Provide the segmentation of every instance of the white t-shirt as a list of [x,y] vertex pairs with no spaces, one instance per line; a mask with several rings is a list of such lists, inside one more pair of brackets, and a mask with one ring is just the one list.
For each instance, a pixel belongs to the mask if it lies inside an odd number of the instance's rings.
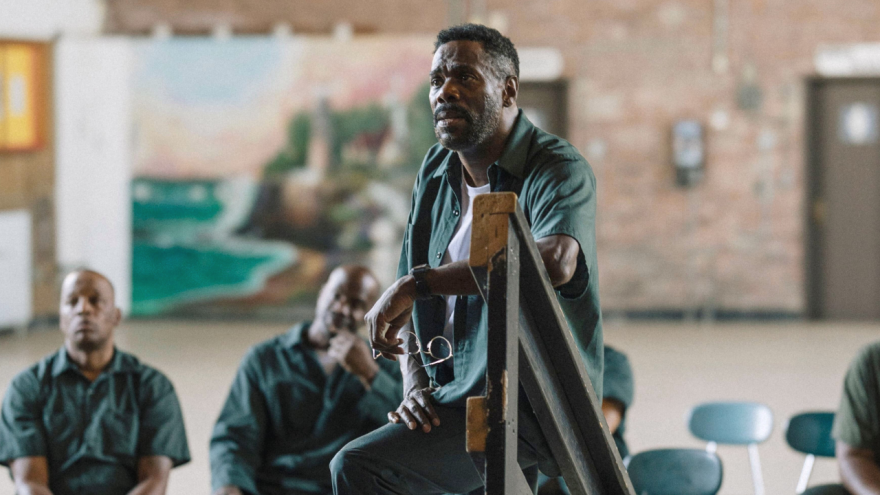
[[[470,187],[462,177],[462,209],[458,226],[443,258],[441,265],[469,259],[473,214],[473,203],[475,196],[490,192],[490,184],[478,187]],[[451,343],[453,342],[454,330],[454,312],[457,296],[447,296],[446,319],[443,335]],[[445,362],[451,366],[452,360]]]

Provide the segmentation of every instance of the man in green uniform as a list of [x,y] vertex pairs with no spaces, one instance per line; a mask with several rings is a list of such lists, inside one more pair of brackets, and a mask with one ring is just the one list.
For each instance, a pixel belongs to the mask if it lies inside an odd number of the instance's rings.
[[379,295],[379,283],[367,269],[359,266],[344,266],[333,271],[319,295],[314,321],[297,324],[289,332],[255,346],[244,357],[212,435],[210,453],[214,495],[279,495],[326,494],[332,491],[328,463],[338,450],[349,441],[378,427],[386,421],[387,413],[398,406],[402,396],[400,371],[394,363],[373,360],[368,343],[357,335],[365,314]]
[[851,364],[846,375],[842,397],[835,419],[833,436],[836,440],[836,455],[843,484],[853,495],[880,495],[880,341],[863,348]]
[[136,357],[114,348],[114,331],[121,319],[121,313],[114,303],[114,288],[107,278],[95,271],[81,270],[69,274],[61,285],[60,326],[65,338],[63,348],[15,376],[7,392],[0,413],[0,463],[10,468],[18,495],[160,495],[165,493],[170,470],[190,460],[181,410],[172,384],[162,373],[141,363]]
[[[435,493],[464,493],[481,487],[482,481],[465,449],[465,409],[467,397],[485,395],[487,312],[468,266],[473,196],[486,192],[511,191],[516,192],[596,392],[602,396],[602,338],[595,245],[595,179],[588,164],[572,145],[535,127],[517,107],[518,56],[512,43],[495,30],[472,24],[450,28],[439,33],[430,75],[430,98],[438,144],[429,150],[417,178],[396,281],[382,296],[367,316],[373,347],[391,360],[399,357],[404,378],[404,402],[388,417],[392,423],[347,445],[331,462],[336,494]],[[535,464],[552,477],[559,472],[527,400],[520,400],[519,430],[519,464],[533,474]],[[441,335],[452,343],[452,358],[436,364],[431,356],[406,354],[402,346],[410,328],[423,345]]]

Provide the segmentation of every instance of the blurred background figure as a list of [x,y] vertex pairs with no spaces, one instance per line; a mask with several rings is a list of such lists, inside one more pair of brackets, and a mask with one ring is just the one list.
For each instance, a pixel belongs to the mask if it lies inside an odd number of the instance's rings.
[[[170,495],[200,493],[210,484],[207,445],[225,398],[246,349],[287,330],[290,322],[311,320],[320,289],[333,267],[345,264],[369,266],[383,287],[394,279],[416,171],[434,140],[425,74],[436,32],[466,22],[482,23],[517,41],[522,73],[518,104],[538,127],[565,138],[585,156],[597,176],[596,239],[604,333],[628,355],[639,382],[638,407],[626,412],[626,440],[632,452],[669,447],[706,447],[688,433],[684,418],[693,405],[711,401],[755,401],[772,407],[776,423],[760,454],[768,494],[794,489],[804,458],[783,441],[784,421],[798,412],[836,409],[848,362],[880,333],[880,90],[880,11],[875,0],[660,0],[645,2],[446,0],[417,5],[405,0],[286,2],[127,0],[0,0],[0,326],[0,393],[6,393],[15,375],[61,345],[57,329],[59,290],[64,274],[89,265],[113,281],[118,306],[128,317],[115,334],[120,346],[162,369],[175,384],[187,423],[193,461],[171,473]],[[720,446],[725,475],[721,495],[751,491],[748,457]],[[836,462],[818,459],[811,482],[840,483]],[[0,476],[0,494],[13,491],[10,480]]]
[[293,326],[290,331],[251,348],[242,361],[225,404],[215,425],[210,445],[212,484],[215,495],[332,494],[329,463],[339,449],[348,442],[386,423],[388,412],[396,408],[402,395],[400,371],[396,363],[386,360],[374,361],[369,344],[357,333],[364,325],[364,315],[380,295],[380,288],[374,275],[365,267],[349,265],[334,269],[321,291],[313,319]]
[[[626,415],[634,400],[634,382],[632,369],[627,355],[611,346],[606,344],[604,348],[604,367],[602,401],[601,408],[608,427],[622,460],[626,459],[630,454],[628,447],[624,438]],[[568,494],[569,490],[561,477],[549,479],[542,475],[540,481],[539,495],[549,495],[561,493]]]
[[837,441],[836,450],[841,477],[844,485],[854,495],[880,494],[880,343],[874,343],[861,350],[852,363],[846,375],[840,405],[835,417],[834,436]]
[[139,494],[161,495],[165,493],[171,469],[190,461],[181,410],[172,384],[162,373],[142,363],[134,356],[117,349],[114,344],[114,332],[121,319],[111,282],[101,274],[87,269],[69,273],[62,283],[60,313],[64,347],[15,376],[4,398],[0,415],[0,465],[9,467],[17,493],[24,495],[72,495],[95,491],[112,495]]

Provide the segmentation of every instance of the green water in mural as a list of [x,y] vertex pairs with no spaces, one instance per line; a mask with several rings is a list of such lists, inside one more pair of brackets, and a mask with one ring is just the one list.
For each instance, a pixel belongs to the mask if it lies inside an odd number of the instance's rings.
[[134,315],[146,316],[163,314],[187,303],[252,294],[260,290],[268,277],[290,266],[294,259],[295,248],[285,243],[239,238],[230,233],[231,228],[219,225],[225,206],[218,191],[222,183],[218,181],[163,181],[139,178],[133,182],[133,225],[134,233],[132,259],[133,298],[132,311]]

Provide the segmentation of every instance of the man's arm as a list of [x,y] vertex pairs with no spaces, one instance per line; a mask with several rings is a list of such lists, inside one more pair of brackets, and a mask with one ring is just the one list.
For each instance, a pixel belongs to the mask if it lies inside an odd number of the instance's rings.
[[232,385],[229,394],[213,430],[209,452],[213,488],[216,494],[237,495],[242,492],[256,493],[256,471],[262,460],[262,452],[265,439],[267,418],[266,401],[259,386],[260,378],[258,371],[260,357],[255,350],[251,350],[243,359]]
[[169,457],[163,456],[148,456],[139,458],[137,467],[138,475],[138,484],[130,491],[128,495],[164,495],[167,487],[170,472],[173,466],[173,462]]
[[49,478],[48,462],[46,457],[39,456],[37,457],[24,457],[13,460],[10,464],[10,468],[14,483],[17,495],[53,495],[48,486]]
[[[415,281],[411,275],[404,275],[388,288],[365,318],[371,338],[371,343],[375,349],[382,350],[385,357],[392,359],[403,353],[398,333],[409,321],[416,295]],[[570,281],[577,269],[577,259],[580,248],[576,240],[566,235],[552,235],[535,241],[553,286],[558,287]],[[425,277],[432,294],[445,296],[456,295],[473,295],[478,293],[478,288],[469,267],[468,261],[462,260],[427,271]]]
[[842,441],[836,441],[836,455],[838,462],[841,479],[846,488],[854,495],[880,495],[880,468],[875,461],[874,454],[870,449],[855,448]]

